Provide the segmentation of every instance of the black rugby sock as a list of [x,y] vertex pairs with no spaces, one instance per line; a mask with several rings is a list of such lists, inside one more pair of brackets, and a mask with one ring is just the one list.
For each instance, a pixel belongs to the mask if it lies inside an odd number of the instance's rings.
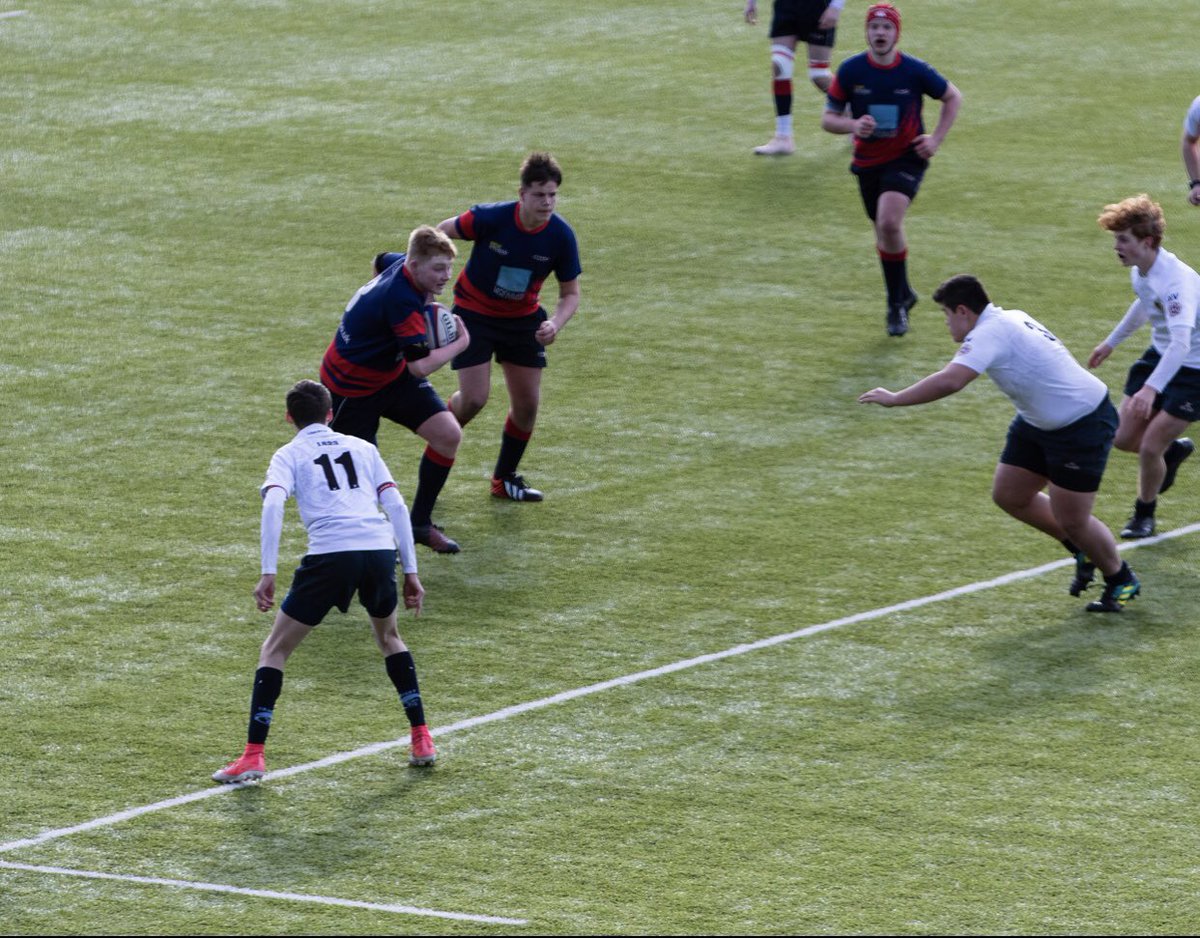
[[254,744],[265,744],[273,717],[273,710],[282,688],[283,672],[277,668],[261,667],[256,670],[252,694],[248,734],[248,742]]

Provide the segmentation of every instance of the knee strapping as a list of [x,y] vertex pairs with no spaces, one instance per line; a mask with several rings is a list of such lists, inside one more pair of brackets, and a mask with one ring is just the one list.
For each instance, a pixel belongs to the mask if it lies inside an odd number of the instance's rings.
[[771,58],[773,74],[776,80],[790,80],[794,73],[794,51],[781,44],[771,44]]

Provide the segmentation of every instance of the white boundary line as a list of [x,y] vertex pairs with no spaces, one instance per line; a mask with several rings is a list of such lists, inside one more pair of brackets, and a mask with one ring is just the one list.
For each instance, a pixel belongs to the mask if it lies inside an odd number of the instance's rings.
[[[433,736],[447,735],[619,687],[755,651],[844,626],[875,619],[1032,578],[1074,564],[1073,558],[1064,559],[918,598],[809,626],[801,629],[567,691],[537,700],[515,705],[484,715],[470,718],[430,731]],[[136,807],[71,826],[45,831],[32,837],[0,843],[0,854],[45,843],[75,834],[113,825],[150,813],[181,806],[245,787],[245,783],[210,787],[147,805]],[[352,751],[337,753],[318,760],[266,773],[264,780],[279,779],[380,753],[409,744],[410,736],[406,735],[398,739],[371,744]],[[1151,538],[1118,544],[1121,551],[1146,546],[1200,531],[1200,521]]]
[[24,10],[15,10],[17,11],[0,12],[0,19],[9,18],[25,15],[30,11]]
[[[611,689],[755,651],[848,625],[871,620],[1036,577],[1075,563],[1070,557],[1053,562],[884,607],[847,616],[789,632],[560,693],[454,723],[431,732],[437,737],[465,730]],[[0,861],[0,868],[30,870],[96,878],[120,880],[331,904],[514,924],[524,922],[454,913],[442,913],[405,906],[390,906],[219,885],[32,866]],[[113,825],[147,814],[218,796],[245,785],[231,785],[208,788],[71,826],[47,831],[35,836],[0,844],[0,854],[53,841],[77,833]],[[263,780],[278,779],[371,755],[409,744],[409,735],[395,740],[381,742],[266,774]],[[1200,531],[1200,521],[1148,539],[1118,544],[1121,551],[1146,546]]]
[[322,896],[237,887],[221,884],[131,875],[123,875],[50,866],[23,864],[0,861],[0,868],[32,872],[143,884],[302,902],[317,904],[484,923],[508,925],[526,925],[528,920],[443,911],[398,904],[384,904]]

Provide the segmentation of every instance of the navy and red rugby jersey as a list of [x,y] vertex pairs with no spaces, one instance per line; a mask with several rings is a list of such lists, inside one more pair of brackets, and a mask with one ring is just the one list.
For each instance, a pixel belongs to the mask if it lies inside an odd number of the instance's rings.
[[535,229],[525,229],[520,223],[518,202],[510,202],[476,205],[456,218],[456,228],[462,238],[473,242],[472,253],[454,285],[455,305],[480,314],[508,318],[528,315],[538,310],[540,287],[552,272],[560,282],[569,282],[580,277],[581,268],[576,237],[568,223],[555,213],[545,225]]
[[324,356],[320,368],[320,380],[332,392],[345,397],[361,397],[377,392],[400,376],[406,368],[405,350],[426,344],[425,293],[414,285],[403,265],[404,254],[396,254],[396,260],[381,273],[358,290],[346,307],[336,333]]
[[876,121],[875,131],[869,139],[854,138],[852,167],[867,168],[881,165],[907,155],[915,138],[924,132],[921,114],[923,95],[940,100],[946,92],[949,82],[931,66],[919,59],[899,53],[891,66],[877,65],[866,51],[849,58],[840,65],[827,94],[828,109],[841,113],[848,103],[854,119],[869,113]]

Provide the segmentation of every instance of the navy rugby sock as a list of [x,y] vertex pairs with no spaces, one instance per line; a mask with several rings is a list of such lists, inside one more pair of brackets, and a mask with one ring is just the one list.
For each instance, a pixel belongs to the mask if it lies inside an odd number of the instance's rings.
[[907,276],[906,266],[907,250],[891,253],[878,250],[887,293],[887,303],[892,304],[900,303],[906,299],[910,291]]
[[411,654],[408,650],[385,657],[385,666],[389,677],[397,690],[407,718],[411,726],[425,725],[426,721],[423,710],[423,705],[419,690],[415,665]]
[[454,464],[454,458],[448,458],[438,453],[431,447],[427,446],[419,464],[417,489],[414,497],[410,515],[411,523],[415,526],[426,526],[431,524],[432,510]]
[[252,744],[265,744],[273,717],[273,710],[281,690],[283,677],[283,671],[268,667],[261,667],[256,670],[252,694],[248,734],[248,742]]
[[506,420],[502,435],[500,452],[493,474],[493,478],[502,479],[515,472],[531,437],[531,433],[523,432],[514,422],[510,414]]

